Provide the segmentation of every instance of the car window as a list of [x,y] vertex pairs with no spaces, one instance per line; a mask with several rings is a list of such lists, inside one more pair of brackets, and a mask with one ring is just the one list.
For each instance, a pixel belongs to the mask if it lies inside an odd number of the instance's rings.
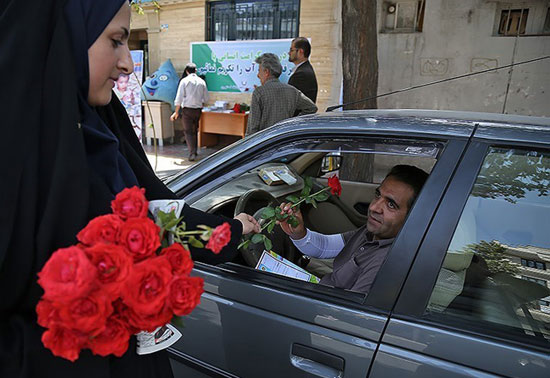
[[[327,178],[335,174],[340,175],[339,166],[330,166],[324,163],[325,156],[341,156],[340,163],[348,167],[355,164],[355,170],[366,170],[365,164],[356,162],[373,161],[377,172],[367,180],[361,180],[351,176],[340,179],[343,189],[340,198],[332,197],[313,206],[306,204],[301,208],[305,224],[311,230],[326,234],[337,234],[358,229],[366,223],[366,209],[375,194],[376,188],[393,165],[400,164],[414,165],[430,172],[445,145],[439,142],[393,139],[378,140],[374,139],[347,139],[342,138],[338,140],[308,139],[279,145],[269,149],[260,151],[253,157],[248,156],[222,176],[215,177],[208,186],[203,187],[186,198],[189,204],[204,211],[232,217],[236,210],[258,215],[270,203],[276,206],[290,195],[299,195],[308,176],[313,178],[313,191],[317,191],[327,185]],[[320,278],[332,271],[332,259],[305,258],[278,226],[271,230],[269,237],[272,241],[272,251],[316,276]],[[241,254],[232,263],[253,269],[262,267],[257,264],[266,245],[260,244],[253,244],[249,251]],[[288,183],[284,179],[270,178],[264,174],[274,169],[285,169],[292,177]],[[321,173],[323,165],[330,171],[324,179]],[[256,192],[252,195],[247,195],[252,191]],[[376,175],[383,178],[376,180]]]
[[491,148],[485,158],[450,244],[425,312],[426,317],[440,320],[455,327],[459,324],[468,324],[500,334],[506,338],[517,338],[530,344],[536,342],[550,348],[550,152],[508,148]]

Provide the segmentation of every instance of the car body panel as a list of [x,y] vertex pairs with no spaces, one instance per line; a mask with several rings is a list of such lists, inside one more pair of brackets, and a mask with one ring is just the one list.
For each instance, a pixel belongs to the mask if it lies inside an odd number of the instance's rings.
[[[271,377],[291,376],[306,377],[311,375],[292,364],[292,346],[297,344],[345,359],[345,374],[351,376],[366,376],[369,365],[381,335],[386,318],[382,316],[358,311],[305,298],[271,288],[230,279],[223,271],[219,274],[206,273],[197,269],[194,272],[205,280],[205,292],[198,307],[185,320],[184,336],[172,347],[180,353],[191,355],[194,359],[207,361],[223,371],[243,377],[256,377],[260,371],[262,376]],[[201,339],[207,342],[196,342]]]
[[[408,138],[438,141],[445,146],[376,279],[368,296],[279,277],[230,263],[215,267],[197,263],[193,274],[205,279],[205,292],[201,304],[184,321],[186,325],[182,339],[172,347],[173,361],[179,361],[210,376],[271,377],[329,376],[340,373],[338,361],[344,360],[342,376],[359,377],[467,377],[518,376],[541,377],[550,375],[548,354],[539,349],[457,327],[453,328],[424,320],[422,316],[463,208],[490,144],[547,148],[550,142],[550,120],[542,118],[460,112],[405,110],[370,110],[366,111],[338,112],[293,118],[244,139],[204,160],[172,179],[169,187],[192,204],[201,198],[201,188],[215,188],[226,181],[237,167],[253,167],[258,154],[275,150],[285,143],[311,138]],[[292,354],[297,346],[306,350],[305,356]],[[335,360],[335,365],[320,363]]]
[[[417,363],[422,361],[422,356],[430,357],[432,361],[453,362],[480,372],[486,370],[489,365],[493,373],[500,376],[540,378],[547,377],[550,369],[550,355],[493,341],[480,337],[469,336],[458,332],[422,324],[418,324],[408,321],[393,319],[389,322],[381,344],[396,347],[406,350],[416,352]],[[471,376],[471,370],[466,368],[462,376]],[[443,375],[447,371],[439,371],[439,376]],[[433,367],[432,371],[436,371],[439,367]]]

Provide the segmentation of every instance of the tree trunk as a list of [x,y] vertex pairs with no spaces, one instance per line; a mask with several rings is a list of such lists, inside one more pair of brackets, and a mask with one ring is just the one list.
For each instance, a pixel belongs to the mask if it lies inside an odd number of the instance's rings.
[[[377,95],[378,77],[377,38],[376,12],[377,6],[377,0],[342,0],[342,53],[343,75],[343,103],[352,102]],[[344,109],[377,109],[377,99],[373,99],[344,107]]]

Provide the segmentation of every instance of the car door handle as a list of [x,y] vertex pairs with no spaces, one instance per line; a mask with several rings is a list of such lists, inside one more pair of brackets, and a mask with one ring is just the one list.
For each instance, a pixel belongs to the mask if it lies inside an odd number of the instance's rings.
[[327,378],[339,378],[343,377],[344,367],[344,359],[329,353],[299,344],[293,344],[292,347],[290,359],[293,366],[299,369],[320,377]]

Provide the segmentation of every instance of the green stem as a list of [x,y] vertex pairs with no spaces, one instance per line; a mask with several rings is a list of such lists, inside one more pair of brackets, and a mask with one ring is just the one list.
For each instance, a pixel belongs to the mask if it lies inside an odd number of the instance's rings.
[[309,195],[303,198],[299,201],[291,206],[291,208],[293,208],[295,207],[306,200],[307,199],[317,195],[331,188],[329,187],[325,187],[317,192]]

